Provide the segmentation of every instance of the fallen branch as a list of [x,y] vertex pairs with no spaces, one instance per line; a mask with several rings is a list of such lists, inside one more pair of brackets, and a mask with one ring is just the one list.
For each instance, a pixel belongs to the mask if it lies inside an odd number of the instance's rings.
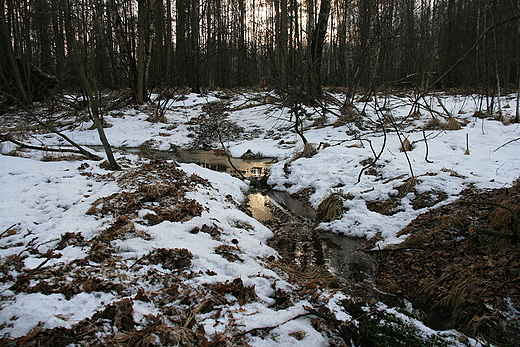
[[16,223],[10,226],[4,231],[0,234],[0,238],[1,237],[5,234],[9,232],[9,230],[10,230],[18,224],[19,223]]
[[37,146],[26,144],[14,139],[9,135],[0,134],[0,142],[6,141],[11,142],[22,148],[37,150],[43,151],[47,151],[65,153],[72,153],[79,154],[83,155],[92,160],[102,160],[102,158],[94,154],[85,151],[81,151],[77,149],[65,148],[53,148],[47,147]]
[[100,160],[103,159],[94,154],[89,152],[75,142],[67,136],[58,130],[53,126],[45,122],[41,121],[37,115],[27,106],[24,103],[13,96],[5,93],[1,93],[5,96],[12,100],[20,106],[26,113],[29,119],[33,120],[38,124],[60,137],[70,144],[78,149],[79,153],[83,154],[88,158],[92,160]]
[[233,338],[239,337],[256,331],[263,330],[271,330],[277,328],[290,321],[313,314],[315,314],[312,312],[309,312],[305,313],[299,314],[289,319],[288,319],[281,323],[276,325],[263,327],[259,327],[255,328],[245,331],[239,333],[233,336]]
[[520,138],[516,138],[516,139],[511,140],[505,143],[494,150],[493,152],[495,152],[509,144],[514,142],[520,140]]

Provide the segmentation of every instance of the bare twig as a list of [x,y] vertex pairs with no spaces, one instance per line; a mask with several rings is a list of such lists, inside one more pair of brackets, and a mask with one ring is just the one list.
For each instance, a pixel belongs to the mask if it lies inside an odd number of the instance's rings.
[[305,313],[299,314],[279,324],[271,326],[261,327],[254,328],[246,331],[241,332],[233,336],[234,338],[238,337],[243,336],[250,333],[261,330],[271,330],[279,327],[284,324],[285,324],[290,321],[303,317],[313,314],[315,314],[312,312],[309,312]]
[[22,148],[37,150],[43,151],[47,151],[65,153],[72,153],[84,155],[88,158],[95,160],[101,160],[102,158],[90,153],[86,155],[84,151],[76,150],[78,149],[64,148],[55,148],[29,145],[21,142],[14,139],[8,134],[6,135],[0,134],[0,141],[8,141],[13,143]]
[[[380,152],[376,155],[375,156],[373,161],[369,164],[364,167],[363,167],[358,176],[357,184],[358,183],[359,183],[362,175],[365,170],[373,166],[374,166],[381,156],[384,151],[385,146],[386,148],[387,134],[386,129],[382,120],[379,114],[380,110],[376,108],[376,114],[382,126],[382,128],[384,136],[383,144],[382,144]],[[371,142],[369,141],[370,146],[373,152],[374,152]],[[376,101],[376,106],[377,104],[377,99]]]
[[516,138],[516,139],[511,140],[500,146],[493,151],[494,152],[495,152],[509,144],[514,142],[520,140],[520,138]]
[[422,131],[425,144],[426,151],[425,156],[425,161],[429,163],[433,163],[433,161],[431,161],[428,159],[429,149],[427,140],[426,135],[424,130]]
[[78,149],[79,153],[83,154],[88,158],[92,160],[99,160],[103,159],[94,154],[89,152],[75,142],[67,136],[58,130],[53,126],[45,122],[41,121],[31,109],[21,101],[15,97],[5,93],[1,93],[12,100],[20,106],[27,114],[28,118],[34,121],[48,130],[62,138],[67,142]]
[[435,85],[443,79],[454,69],[464,60],[468,57],[467,56],[473,52],[484,38],[490,31],[507,23],[516,19],[520,18],[520,13],[516,13],[514,16],[505,19],[489,27],[481,33],[477,39],[472,47],[464,54],[448,69],[435,81],[430,85],[427,91],[431,90]]
[[[402,148],[404,148],[404,145],[400,130],[397,125],[393,116],[389,116],[391,117],[388,117],[396,132]],[[407,151],[405,151],[403,152],[405,156],[410,170],[411,178],[414,179],[415,179],[415,175],[414,174],[412,165],[409,157],[407,153]]]
[[19,223],[16,223],[10,226],[4,231],[0,234],[0,238],[1,237],[5,234],[15,226]]

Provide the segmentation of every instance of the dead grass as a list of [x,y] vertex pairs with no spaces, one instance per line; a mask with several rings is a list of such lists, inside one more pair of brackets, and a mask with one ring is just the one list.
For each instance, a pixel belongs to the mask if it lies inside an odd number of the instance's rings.
[[42,156],[41,161],[46,162],[70,161],[80,161],[84,159],[86,157],[79,155],[72,154],[66,155],[50,154],[46,154]]
[[316,147],[315,145],[310,143],[306,143],[303,150],[301,154],[301,157],[309,158],[313,156],[317,153]]
[[441,121],[436,117],[432,117],[432,119],[427,122],[424,128],[426,130],[439,130],[443,129],[443,125]]
[[457,130],[461,129],[461,125],[460,124],[456,118],[452,116],[449,116],[448,119],[447,123],[445,127],[446,130]]
[[400,149],[400,152],[406,152],[410,151],[414,148],[411,142],[406,138],[405,138]]
[[[472,232],[472,226],[488,228],[495,224],[497,228],[508,223],[510,216],[507,210],[487,205],[469,205],[457,202],[431,210],[421,215],[400,232],[397,236],[408,235],[407,239],[391,251],[374,254],[379,265],[375,281],[380,289],[403,296],[424,312],[426,321],[430,326],[442,329],[457,329],[471,336],[481,336],[502,346],[516,346],[520,336],[520,320],[507,318],[512,307],[517,311],[520,306],[520,248],[510,240],[494,236]],[[468,189],[462,193],[463,201],[490,201],[506,204],[516,211],[520,210],[520,200],[518,194],[518,186],[490,191],[479,191]]]
[[386,200],[379,200],[367,201],[366,204],[367,208],[371,211],[379,213],[383,215],[391,216],[403,210],[400,199],[396,195]]
[[343,215],[345,209],[343,205],[345,198],[342,193],[332,193],[320,203],[316,211],[316,220],[322,222],[331,222],[329,221],[340,219]]

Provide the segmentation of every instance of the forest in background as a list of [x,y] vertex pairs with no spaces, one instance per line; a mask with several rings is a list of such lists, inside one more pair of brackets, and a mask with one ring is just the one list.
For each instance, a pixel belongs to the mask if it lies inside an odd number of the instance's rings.
[[[351,93],[360,89],[402,88],[421,90],[432,89],[469,88],[485,94],[497,93],[502,88],[518,88],[520,77],[519,69],[520,45],[520,2],[511,0],[174,0],[0,0],[1,7],[0,54],[0,92],[18,100],[33,101],[44,97],[46,89],[55,88],[61,90],[76,89],[81,85],[78,64],[82,66],[94,90],[132,88],[138,103],[146,101],[149,92],[157,87],[187,87],[196,92],[209,88],[262,87],[275,89],[281,94],[297,90],[308,91],[313,97],[320,93],[321,86],[346,87]],[[74,58],[72,39],[76,40],[80,61]]]

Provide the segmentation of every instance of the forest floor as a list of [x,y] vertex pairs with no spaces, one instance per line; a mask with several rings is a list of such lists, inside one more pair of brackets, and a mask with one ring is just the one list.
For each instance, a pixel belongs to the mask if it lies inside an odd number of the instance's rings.
[[[228,151],[235,157],[250,151],[279,159],[270,169],[269,186],[284,191],[318,210],[320,221],[310,221],[273,208],[274,220],[258,223],[245,208],[248,182],[194,165],[149,158],[153,151],[204,148],[221,150],[211,140],[211,103],[223,97],[190,95],[168,104],[166,118],[157,124],[147,121],[154,110],[128,108],[109,111],[106,131],[114,146],[122,149],[115,154],[123,170],[110,173],[96,162],[57,153],[41,157],[36,151],[19,149],[3,141],[0,171],[2,187],[0,251],[1,299],[0,327],[3,334],[0,345],[251,346],[486,346],[486,341],[498,346],[513,346],[520,338],[520,247],[510,239],[515,215],[497,204],[520,214],[520,194],[517,128],[492,118],[477,118],[483,124],[455,130],[438,129],[426,134],[419,131],[432,117],[408,117],[403,97],[394,99],[393,119],[399,119],[402,131],[415,147],[428,135],[430,158],[410,149],[407,157],[398,151],[402,143],[395,132],[387,138],[376,125],[347,123],[347,119],[309,109],[305,135],[314,143],[329,143],[302,157],[297,138],[291,131],[290,114],[284,108],[239,95],[221,115],[226,121]],[[370,260],[357,273],[371,273],[364,278],[343,280],[316,257],[316,238],[326,232],[359,239],[365,247],[359,251]],[[69,114],[73,123],[61,116],[61,129],[82,145],[97,145],[95,130],[77,114]],[[470,125],[475,110],[464,97],[444,96],[444,107],[435,106],[437,118],[444,108],[461,110],[457,122]],[[35,127],[23,140],[65,146]],[[341,201],[334,212],[323,214],[323,201]],[[16,117],[4,117],[3,130],[17,128]],[[484,228],[506,233],[506,238],[481,233]],[[385,153],[375,162],[375,149],[382,144]],[[130,154],[124,149],[140,146],[140,155]],[[509,142],[496,157],[490,150]],[[411,163],[418,174],[403,174]],[[467,132],[472,140],[471,156],[467,147]],[[361,169],[365,175],[355,183]]]

